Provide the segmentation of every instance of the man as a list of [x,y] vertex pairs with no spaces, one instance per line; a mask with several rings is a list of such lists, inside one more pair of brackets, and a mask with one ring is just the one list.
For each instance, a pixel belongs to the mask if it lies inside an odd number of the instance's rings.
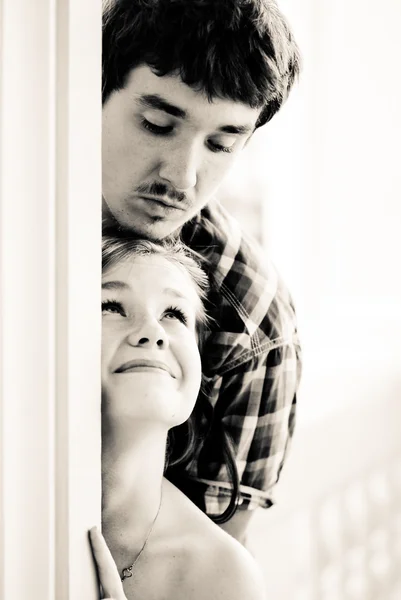
[[[215,191],[256,129],[270,120],[284,102],[299,71],[299,54],[290,29],[273,0],[113,0],[105,5],[103,29],[103,206],[105,226],[116,225],[122,230],[153,241],[179,236],[203,257],[211,282],[210,312],[213,322],[202,352],[205,397],[212,416],[209,434],[193,460],[184,468],[167,473],[197,505],[243,543],[248,522],[255,506],[269,507],[293,431],[297,390],[300,374],[300,352],[292,301],[276,272],[254,244],[241,233],[238,225],[214,199]],[[232,484],[238,474],[238,511],[230,500]],[[235,468],[229,458],[235,456]]]

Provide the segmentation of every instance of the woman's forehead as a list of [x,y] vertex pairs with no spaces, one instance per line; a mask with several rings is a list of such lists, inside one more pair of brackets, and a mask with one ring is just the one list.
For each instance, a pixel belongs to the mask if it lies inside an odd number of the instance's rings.
[[133,291],[152,291],[156,293],[166,290],[182,295],[193,302],[198,306],[200,299],[194,281],[184,266],[167,259],[160,255],[146,255],[129,257],[113,265],[103,273],[102,281],[108,283],[114,281],[118,281],[125,284],[127,288]]

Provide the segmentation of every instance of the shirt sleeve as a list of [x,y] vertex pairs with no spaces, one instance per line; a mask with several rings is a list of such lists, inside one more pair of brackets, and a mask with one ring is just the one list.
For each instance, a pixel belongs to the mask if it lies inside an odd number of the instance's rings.
[[[295,422],[297,393],[301,372],[301,357],[299,344],[295,343],[281,345],[276,345],[222,375],[215,378],[212,385],[210,400],[214,408],[215,418],[221,418],[227,432],[232,440],[240,482],[240,509],[251,509],[257,506],[268,507],[274,503],[273,490],[279,478],[294,430]],[[199,455],[196,480],[204,486],[206,512],[210,515],[221,514],[227,505],[231,486],[225,466],[211,460],[213,454],[209,448],[206,454]],[[211,445],[216,447],[218,440],[212,440]]]

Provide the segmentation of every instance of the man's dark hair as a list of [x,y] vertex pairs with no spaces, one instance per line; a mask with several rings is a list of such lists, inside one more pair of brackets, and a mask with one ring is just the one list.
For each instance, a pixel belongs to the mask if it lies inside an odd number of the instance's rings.
[[300,68],[299,52],[288,23],[277,7],[276,0],[108,0],[104,2],[103,17],[103,104],[113,91],[124,88],[131,69],[145,63],[158,75],[178,74],[184,83],[199,91],[204,91],[210,100],[217,97],[242,102],[254,108],[263,108],[256,126],[261,126],[273,117],[287,97]]

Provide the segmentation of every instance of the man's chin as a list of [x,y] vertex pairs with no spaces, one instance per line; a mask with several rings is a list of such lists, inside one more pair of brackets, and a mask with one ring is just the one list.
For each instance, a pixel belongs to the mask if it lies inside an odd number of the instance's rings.
[[148,227],[144,227],[138,226],[138,223],[122,223],[113,217],[112,219],[104,217],[102,229],[104,235],[142,239],[157,243],[158,242],[174,241],[178,239],[182,226],[180,226],[173,230],[167,227],[159,227],[156,225]]
[[179,236],[185,222],[177,224],[163,217],[143,215],[139,212],[135,213],[128,210],[120,210],[117,214],[112,210],[103,196],[102,199],[102,225],[103,235],[113,235],[141,239],[145,239],[153,242],[170,241],[176,240]]
[[174,242],[178,240],[182,227],[177,228],[174,232],[162,233],[157,234],[152,232],[146,232],[140,233],[135,232],[134,235],[138,238],[147,240],[155,243],[159,243],[164,242],[162,243]]

